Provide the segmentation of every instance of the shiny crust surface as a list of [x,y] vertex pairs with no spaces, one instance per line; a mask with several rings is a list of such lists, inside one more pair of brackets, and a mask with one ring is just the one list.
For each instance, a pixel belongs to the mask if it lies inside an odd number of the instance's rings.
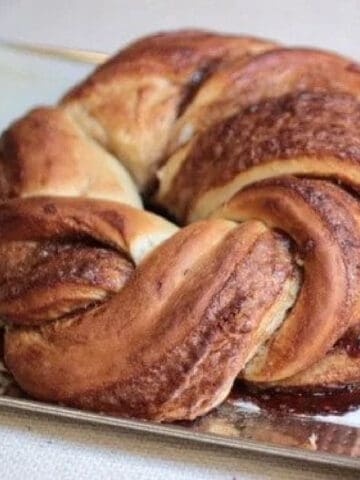
[[[21,388],[34,398],[113,414],[162,421],[191,420],[210,411],[226,398],[237,377],[260,387],[305,388],[360,383],[360,341],[360,209],[358,198],[360,183],[360,71],[357,64],[336,54],[310,49],[280,47],[272,41],[192,30],[152,35],[134,42],[114,56],[64,97],[57,107],[39,107],[11,125],[0,141],[0,317],[6,321],[5,362]],[[147,204],[155,203],[187,226],[181,229],[160,217],[141,209],[140,189]]]
[[0,242],[50,240],[54,238],[63,239],[83,237],[92,239],[128,253],[136,264],[140,262],[147,253],[159,243],[173,234],[177,231],[177,227],[168,221],[154,214],[121,203],[82,198],[39,197],[35,198],[13,199],[0,204]]
[[185,78],[190,76],[207,61],[212,60],[222,61],[226,58],[236,58],[248,52],[258,53],[267,48],[273,48],[277,43],[249,36],[222,34],[216,32],[196,30],[180,30],[172,32],[161,32],[135,41],[120,51],[104,64],[99,67],[87,80],[66,94],[65,101],[87,95],[95,84],[109,81],[113,82],[115,77],[125,71],[130,70],[141,74],[153,70],[156,74],[171,75],[175,82],[181,82]]
[[226,397],[236,376],[244,364],[250,345],[251,337],[266,312],[277,298],[282,285],[294,268],[284,240],[268,231],[261,223],[255,222],[238,227],[233,223],[222,220],[214,220],[187,227],[157,248],[138,268],[122,290],[103,305],[71,319],[46,324],[38,329],[20,328],[8,331],[5,340],[5,361],[20,385],[37,398],[60,401],[70,405],[115,413],[159,420],[192,419],[214,407]]
[[61,109],[45,107],[33,110],[24,117],[14,123],[3,133],[0,143],[0,199],[4,199],[9,197],[51,195],[58,196],[77,196],[108,199],[140,207],[141,201],[131,177],[115,158],[102,149],[84,134],[70,118]]
[[13,324],[35,324],[54,319],[103,301],[109,296],[121,289],[133,272],[133,263],[120,252],[105,248],[101,245],[92,244],[84,245],[78,241],[50,241],[43,244],[39,242],[9,242],[0,246],[0,316]]
[[247,366],[244,373],[245,378],[251,381],[272,382],[295,375],[320,360],[346,331],[359,318],[360,294],[359,288],[360,278],[358,266],[360,262],[360,209],[358,203],[348,194],[337,187],[322,181],[282,177],[261,182],[249,187],[238,194],[214,215],[238,221],[243,221],[252,218],[260,219],[273,228],[279,228],[288,234],[296,243],[298,258],[304,272],[304,277],[297,301],[283,323],[266,346]]
[[243,59],[226,62],[203,83],[197,94],[177,123],[171,138],[170,151],[173,151],[183,143],[185,137],[187,141],[197,133],[205,130],[210,126],[248,106],[259,102],[267,98],[274,98],[291,92],[302,91],[332,91],[349,93],[360,99],[360,75],[352,61],[333,53],[313,49],[287,48],[278,48]]
[[[280,175],[298,158],[314,159],[313,175],[317,176],[317,163],[322,164],[318,169],[321,176],[331,159],[336,165],[338,179],[346,178],[347,166],[354,165],[357,170],[360,162],[360,103],[349,94],[312,92],[290,94],[279,98],[267,100],[249,107],[244,111],[217,124],[207,130],[195,141],[172,183],[171,188],[163,197],[161,202],[181,219],[201,216],[201,207],[192,215],[192,209],[196,210],[196,203],[201,200],[205,203],[212,191],[228,184],[237,176],[255,169],[255,181],[262,178],[262,168],[276,161],[276,170],[269,168],[269,176]],[[302,174],[303,163],[301,159],[296,170],[296,164],[292,173]],[[359,178],[354,179],[355,186],[359,186]]]
[[86,80],[67,94],[62,103],[73,118],[85,128],[88,133],[110,151],[114,152],[130,171],[142,190],[154,179],[155,169],[163,158],[174,123],[206,78],[225,61],[234,58],[240,58],[273,48],[275,43],[255,38],[227,35],[203,31],[180,31],[176,32],[154,35],[135,42],[117,54],[105,64],[101,66]]
[[164,220],[151,214],[119,203],[75,198],[71,199],[47,197],[24,199],[16,199],[0,204],[0,316],[12,324],[40,324],[97,304],[105,300],[121,289],[133,273],[134,265],[140,262],[146,254],[176,231],[176,227]]

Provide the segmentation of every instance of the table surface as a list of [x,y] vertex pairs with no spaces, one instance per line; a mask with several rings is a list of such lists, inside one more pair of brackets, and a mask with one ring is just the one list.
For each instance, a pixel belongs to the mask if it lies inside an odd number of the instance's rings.
[[[51,0],[0,0],[0,34],[1,38],[113,52],[129,40],[149,32],[186,26],[196,26],[263,36],[291,44],[310,45],[336,50],[355,58],[360,58],[360,0],[326,1],[306,1],[252,0],[248,2],[223,0],[173,1],[104,0],[100,2],[85,0]],[[281,459],[167,439],[103,427],[97,427],[7,411],[0,411],[0,471],[2,479],[32,478],[95,479],[187,479],[270,480],[331,479],[359,479],[359,473]],[[35,104],[55,102],[67,86],[85,75],[89,70],[89,66],[56,62],[50,70],[44,60],[27,57],[22,59],[23,72],[10,67],[18,61],[14,53],[0,51],[0,131],[12,119]]]

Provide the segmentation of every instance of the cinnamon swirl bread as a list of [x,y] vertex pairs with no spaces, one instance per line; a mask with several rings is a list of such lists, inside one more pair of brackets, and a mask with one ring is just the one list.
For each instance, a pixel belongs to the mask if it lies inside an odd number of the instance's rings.
[[[113,414],[165,421],[197,418],[226,399],[235,381],[244,381],[259,388],[308,389],[360,384],[360,352],[350,344],[357,341],[360,329],[360,207],[358,197],[360,182],[360,67],[354,62],[333,53],[301,48],[284,48],[272,41],[200,31],[181,31],[148,36],[125,48],[64,97],[56,107],[39,107],[11,125],[0,139],[0,316],[5,322],[5,363],[21,388],[34,398]],[[140,195],[157,214],[143,210]],[[183,228],[158,215],[160,211]]]

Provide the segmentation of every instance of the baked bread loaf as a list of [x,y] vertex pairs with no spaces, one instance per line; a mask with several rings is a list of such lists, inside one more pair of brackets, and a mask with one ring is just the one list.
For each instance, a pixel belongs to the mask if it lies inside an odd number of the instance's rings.
[[220,35],[215,33],[190,30],[156,35],[139,40],[121,51],[97,70],[82,84],[76,87],[63,98],[62,105],[89,134],[108,150],[114,152],[131,173],[141,189],[145,188],[163,157],[175,122],[192,100],[196,93],[212,72],[218,69],[221,63],[233,60],[244,60],[251,55],[274,48],[275,43],[254,38],[231,35]]
[[[262,389],[275,386],[284,389],[353,385],[360,382],[360,358],[355,347],[360,329],[360,208],[357,195],[360,185],[360,66],[335,54],[310,49],[286,48],[265,40],[199,31],[181,31],[150,36],[128,46],[65,96],[57,107],[38,108],[13,124],[1,137],[0,155],[0,315],[6,324],[4,352],[6,365],[21,388],[34,398],[113,414],[165,421],[197,418],[224,401],[237,377]],[[182,228],[156,214],[143,210],[140,192],[149,206],[175,220]]]

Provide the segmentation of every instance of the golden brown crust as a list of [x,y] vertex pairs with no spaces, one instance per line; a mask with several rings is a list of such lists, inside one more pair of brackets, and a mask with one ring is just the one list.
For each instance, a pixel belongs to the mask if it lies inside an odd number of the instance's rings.
[[0,314],[3,320],[16,324],[35,324],[55,319],[103,301],[109,296],[120,290],[130,277],[134,268],[130,260],[121,252],[107,248],[94,242],[67,241],[63,242],[49,241],[44,243],[34,242],[8,242],[0,245]]
[[0,199],[11,197],[21,197],[45,195],[66,196],[80,196],[112,200],[141,207],[141,200],[129,175],[117,160],[84,135],[74,122],[61,110],[57,108],[39,108],[32,111],[9,127],[2,137],[0,147]]
[[352,325],[334,346],[327,353],[324,357],[310,367],[300,372],[295,375],[276,383],[276,386],[285,387],[299,387],[311,390],[313,386],[323,388],[327,386],[333,387],[338,386],[355,385],[359,384],[360,378],[360,365],[359,346],[360,324],[358,320]]
[[164,220],[149,213],[119,203],[95,200],[38,197],[40,198],[16,199],[0,204],[0,314],[4,319],[16,324],[36,324],[56,318],[105,300],[109,296],[120,290],[132,273],[134,263],[139,263],[146,254],[176,231],[176,227]]
[[358,98],[360,97],[360,74],[354,67],[354,63],[348,59],[332,53],[313,49],[287,48],[278,48],[241,59],[234,59],[224,63],[204,82],[185,112],[178,120],[171,137],[170,151],[176,150],[179,146],[193,138],[199,131],[203,131],[215,123],[229,116],[250,105],[256,104],[265,99],[277,97],[291,92],[302,91],[338,91],[352,94]]
[[22,241],[43,241],[56,239],[61,240],[72,238],[89,238],[128,254],[136,264],[140,262],[146,254],[167,238],[176,232],[177,227],[164,219],[153,214],[120,203],[82,198],[69,198],[39,197],[37,198],[15,199],[0,204],[0,222],[1,242]]
[[296,242],[300,258],[304,271],[304,280],[297,302],[285,321],[265,349],[261,350],[245,369],[245,377],[251,381],[270,382],[278,381],[296,374],[322,358],[345,332],[349,326],[359,318],[360,299],[358,286],[360,278],[357,266],[360,261],[360,208],[356,201],[341,189],[326,182],[284,177],[260,182],[240,192],[215,214],[219,217],[239,221],[255,218],[263,220],[268,226],[282,229]]
[[88,77],[85,81],[66,94],[64,98],[65,103],[71,100],[82,98],[93,92],[95,85],[101,87],[103,83],[121,80],[122,73],[130,71],[139,74],[151,73],[160,74],[169,78],[176,83],[180,84],[189,81],[197,70],[201,70],[210,62],[215,61],[220,62],[230,58],[238,58],[243,55],[258,53],[276,46],[275,42],[253,37],[218,33],[203,30],[181,30],[172,32],[163,32],[145,37],[132,43],[120,51]]
[[77,406],[120,414],[160,420],[191,419],[206,412],[223,400],[244,363],[251,344],[252,335],[266,313],[278,296],[279,290],[293,270],[291,259],[281,237],[272,234],[262,224],[255,222],[240,227],[220,219],[188,226],[159,247],[145,260],[122,290],[104,305],[74,318],[45,325],[37,329],[15,329],[7,332],[5,344],[5,360],[19,384],[37,398],[60,401]]
[[360,103],[352,96],[345,94],[311,93],[307,92],[288,95],[274,99],[270,99],[250,107],[244,111],[219,123],[205,131],[194,143],[171,184],[171,188],[162,196],[161,203],[180,219],[188,218],[193,219],[207,214],[206,204],[213,206],[211,196],[223,187],[220,196],[223,202],[239,189],[230,185],[235,180],[241,184],[241,173],[245,178],[253,171],[251,182],[283,173],[308,174],[315,176],[335,176],[340,180],[352,182],[355,187],[359,187],[360,183],[359,175],[348,175],[358,169],[360,158]]
[[[274,43],[257,39],[198,31],[181,31],[150,36],[131,44],[64,97],[59,108],[38,108],[11,126],[0,140],[0,198],[6,201],[0,205],[0,315],[8,321],[5,349],[6,361],[19,384],[34,397],[79,407],[163,421],[192,419],[207,412],[225,398],[237,374],[255,383],[286,386],[359,382],[359,360],[351,357],[345,345],[348,333],[359,330],[360,205],[347,193],[323,180],[309,180],[279,175],[311,176],[341,182],[355,190],[360,188],[360,70],[346,58],[314,50],[277,48]],[[122,204],[141,205],[133,182],[121,165],[122,161],[141,188],[148,187],[160,164],[158,202],[184,222],[209,216],[221,205],[214,218],[189,226],[175,234],[176,227],[155,216]],[[244,222],[241,226],[224,218]]]
[[360,361],[359,357],[353,357],[348,355],[346,351],[340,349],[335,351],[330,352],[309,368],[293,376],[269,385],[265,384],[262,386],[276,386],[290,388],[289,392],[294,387],[302,387],[308,389],[310,393],[312,387],[318,387],[323,388],[328,386],[332,387],[350,385],[357,385],[359,382]]
[[198,31],[179,32],[160,34],[141,39],[120,52],[104,65],[100,66],[89,78],[66,95],[62,103],[68,112],[98,141],[109,150],[115,153],[133,175],[142,190],[154,176],[156,168],[164,154],[174,122],[204,80],[223,61],[261,52],[274,47],[274,43],[255,38],[227,35]]

